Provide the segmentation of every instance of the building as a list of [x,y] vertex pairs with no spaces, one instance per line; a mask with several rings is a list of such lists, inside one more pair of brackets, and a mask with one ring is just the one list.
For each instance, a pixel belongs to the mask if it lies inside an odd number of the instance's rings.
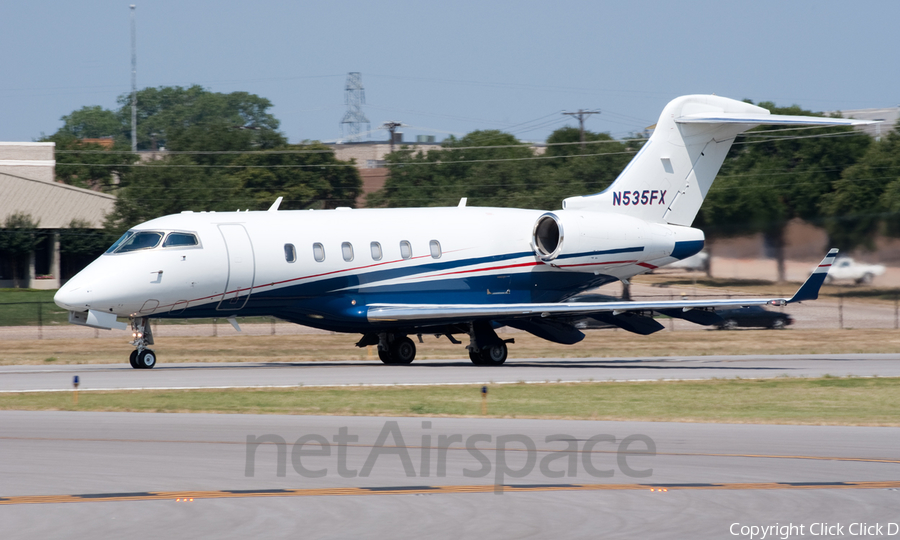
[[852,118],[862,120],[877,120],[881,123],[859,126],[855,128],[868,134],[877,140],[895,128],[900,117],[900,107],[893,107],[889,108],[865,109],[839,111],[843,118]]
[[[381,142],[360,142],[331,144],[327,145],[334,150],[336,159],[346,161],[354,159],[363,183],[362,193],[356,201],[356,207],[365,207],[367,195],[383,188],[390,172],[385,166],[385,156],[391,152],[392,145],[387,141]],[[423,141],[408,145],[414,152],[421,150],[425,152],[433,148],[440,148],[440,143],[436,143],[433,136],[427,138]],[[399,138],[395,139],[394,149],[398,149],[403,143],[401,133],[395,133]]]
[[0,288],[18,286],[41,289],[55,289],[61,285],[59,230],[67,228],[74,219],[84,222],[91,228],[101,229],[106,215],[113,210],[115,200],[114,196],[55,182],[55,143],[25,142],[0,142],[0,229],[11,215],[19,213],[29,215],[47,235],[48,240],[43,242],[30,255],[27,274],[22,280],[14,281],[12,273],[12,260],[0,260]]

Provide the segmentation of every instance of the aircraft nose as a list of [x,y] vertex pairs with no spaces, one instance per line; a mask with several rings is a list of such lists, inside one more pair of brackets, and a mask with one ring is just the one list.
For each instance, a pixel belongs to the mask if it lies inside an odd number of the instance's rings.
[[69,311],[82,311],[87,310],[90,303],[89,298],[90,294],[83,287],[73,286],[64,286],[58,290],[53,299],[59,307]]

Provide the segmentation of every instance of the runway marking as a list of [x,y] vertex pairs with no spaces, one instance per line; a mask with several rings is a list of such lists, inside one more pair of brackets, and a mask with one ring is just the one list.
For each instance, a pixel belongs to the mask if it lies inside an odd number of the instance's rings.
[[[552,380],[480,381],[457,382],[389,383],[357,383],[323,384],[269,385],[252,385],[149,387],[133,387],[79,388],[79,392],[161,391],[224,390],[274,390],[314,388],[379,388],[404,387],[461,386],[504,385],[534,385],[545,384],[549,385],[576,384],[670,382],[704,382],[714,380],[709,378],[637,378],[633,379],[612,379],[594,380],[590,379]],[[74,388],[56,388],[54,389],[26,389],[0,390],[0,394],[9,394],[74,392]],[[877,378],[882,379],[898,378],[893,376],[863,375],[840,375],[861,379]],[[767,377],[739,377],[743,381],[782,379],[781,375]],[[811,379],[820,379],[821,375],[794,376],[792,380]]]
[[[657,452],[652,455],[658,456],[687,457],[757,458],[762,459],[789,459],[846,462],[858,462],[892,464],[900,464],[900,459],[830,456],[786,455],[721,453],[699,452]],[[89,438],[27,437],[0,436],[0,440],[21,441],[91,442],[120,443],[141,443],[228,445],[246,445],[246,441],[189,440]],[[408,450],[433,450],[468,451],[464,448],[454,447],[445,448],[433,446],[425,447],[418,445],[406,445],[402,447]],[[618,450],[589,450],[589,454],[620,454]],[[371,449],[375,447],[370,444],[345,444],[349,448]],[[564,450],[536,448],[537,453],[552,453],[567,452]],[[529,452],[528,448],[504,448],[504,452]],[[401,448],[393,445],[383,445],[378,448]],[[484,447],[482,451],[497,451],[492,447]],[[644,451],[635,451],[634,455],[648,455]],[[261,442],[260,445],[271,445],[276,443]],[[584,450],[576,450],[575,454],[584,454]],[[626,454],[632,454],[632,452],[620,452]]]
[[[711,379],[695,378],[673,378],[669,379],[653,378],[654,379],[626,379],[592,380],[575,379],[571,380],[541,380],[527,381],[523,380],[509,381],[483,381],[424,383],[353,383],[331,384],[265,385],[229,386],[190,386],[168,387],[119,387],[97,388],[78,388],[80,392],[152,391],[214,390],[249,390],[258,389],[265,390],[317,388],[354,388],[409,387],[452,386],[509,385],[526,384],[565,384],[580,383],[584,384],[605,383],[640,382],[686,382],[707,381]],[[34,389],[0,390],[0,394],[7,393],[33,393],[74,392],[74,388],[59,388],[55,389]],[[756,380],[761,378],[742,377],[742,380]],[[864,375],[858,378],[866,378]]]
[[[401,486],[289,489],[139,492],[0,497],[0,505],[107,502],[150,501],[189,499],[255,498],[264,497],[393,495],[426,494],[491,493],[497,491],[494,485],[450,485],[446,486]],[[747,483],[667,483],[621,484],[505,484],[501,491],[514,493],[560,491],[649,491],[653,492],[687,490],[802,490],[825,489],[900,489],[900,481],[837,481],[833,482],[769,482]]]

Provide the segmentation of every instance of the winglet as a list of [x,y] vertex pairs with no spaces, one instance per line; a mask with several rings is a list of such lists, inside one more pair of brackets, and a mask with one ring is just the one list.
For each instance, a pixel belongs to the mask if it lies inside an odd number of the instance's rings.
[[280,195],[270,207],[268,210],[270,212],[276,212],[278,209],[283,199],[284,198]]
[[833,247],[818,266],[794,295],[787,303],[798,302],[808,300],[814,300],[818,298],[818,293],[839,250]]

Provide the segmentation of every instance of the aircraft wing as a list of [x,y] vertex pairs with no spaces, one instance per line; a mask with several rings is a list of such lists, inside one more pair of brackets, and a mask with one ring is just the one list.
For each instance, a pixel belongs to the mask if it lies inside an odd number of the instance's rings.
[[791,298],[762,298],[644,301],[541,303],[498,304],[373,304],[369,306],[367,317],[370,322],[381,323],[404,321],[469,321],[477,319],[514,319],[523,318],[589,315],[593,313],[611,312],[615,315],[628,312],[681,309],[685,312],[694,309],[767,305],[781,306],[790,303],[816,299],[820,288],[837,253],[838,249],[832,249]]

